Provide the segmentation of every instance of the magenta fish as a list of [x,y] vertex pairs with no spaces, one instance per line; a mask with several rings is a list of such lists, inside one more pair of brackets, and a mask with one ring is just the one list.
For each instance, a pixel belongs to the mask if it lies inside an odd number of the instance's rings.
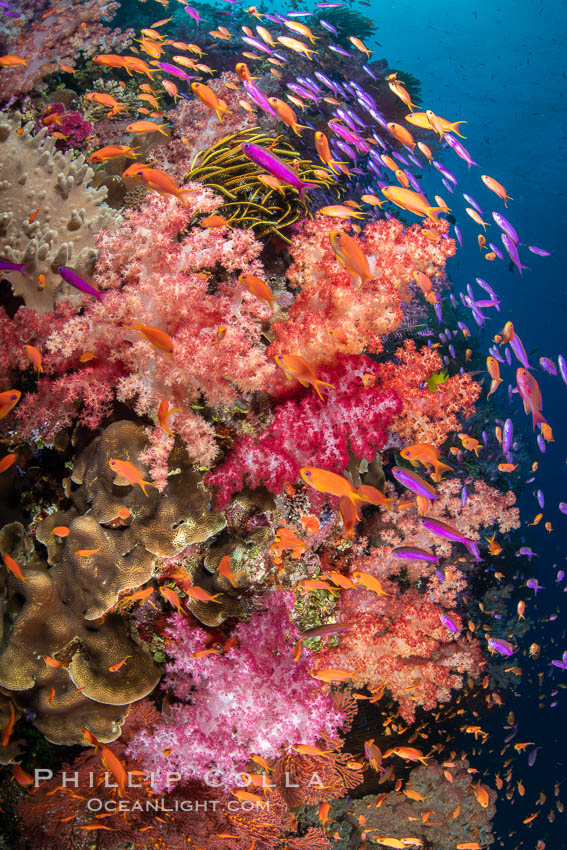
[[528,250],[534,254],[538,256],[546,257],[551,255],[551,252],[549,252],[536,246],[528,246]]
[[488,646],[490,650],[504,656],[509,657],[515,653],[515,651],[513,644],[501,638],[494,638],[488,637],[487,640]]
[[432,533],[445,539],[454,542],[458,542],[462,543],[478,562],[480,559],[478,545],[476,541],[466,537],[457,530],[444,522],[433,517],[428,516],[421,519],[420,521],[423,526]]
[[92,295],[100,301],[102,300],[102,293],[95,288],[90,282],[88,276],[72,268],[64,266],[58,266],[58,272],[65,282],[86,294]]
[[392,474],[397,481],[417,495],[432,500],[439,498],[435,488],[416,473],[410,470],[398,467],[392,467]]
[[511,261],[518,269],[521,276],[524,269],[530,268],[521,264],[521,263],[516,245],[507,232],[503,232],[501,235],[501,240]]
[[445,614],[441,614],[440,617],[441,622],[447,629],[453,633],[458,634],[460,630],[459,626],[455,619],[449,615]]
[[457,139],[449,133],[445,133],[444,138],[448,145],[454,150],[457,155],[467,163],[469,170],[471,165],[478,165],[478,162],[473,161],[469,153]]
[[391,553],[394,557],[404,560],[422,560],[427,562],[438,563],[439,557],[434,555],[434,553],[428,550],[415,546],[406,545],[394,548]]
[[254,144],[250,142],[245,142],[241,144],[241,148],[246,157],[256,164],[267,171],[278,179],[283,183],[290,185],[297,189],[301,199],[304,192],[312,188],[316,188],[316,184],[306,183],[302,181],[296,171],[280,159],[270,151]]
[[10,261],[3,257],[0,257],[0,271],[16,271],[25,276],[28,272],[28,268],[26,263],[15,263]]

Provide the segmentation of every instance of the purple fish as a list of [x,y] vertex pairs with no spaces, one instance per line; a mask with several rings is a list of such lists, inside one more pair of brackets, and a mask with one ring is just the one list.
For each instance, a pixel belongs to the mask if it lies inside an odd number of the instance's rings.
[[546,357],[542,356],[539,360],[540,366],[544,371],[553,376],[558,376],[558,370],[553,361]]
[[457,185],[458,181],[457,178],[440,163],[434,160],[433,163],[434,167],[442,174],[442,176],[452,183]]
[[291,90],[295,94],[302,98],[315,101],[317,104],[319,97],[311,91],[303,86],[296,83],[288,83],[287,88]]
[[545,503],[543,491],[540,489],[538,489],[535,494],[537,500],[540,507],[542,511],[544,508]]
[[504,359],[501,355],[497,347],[493,345],[489,349],[489,353],[499,362],[503,364],[504,364],[505,360]]
[[505,355],[506,361],[508,366],[511,366],[511,354],[510,350],[507,346],[505,349]]
[[511,419],[507,418],[505,422],[503,427],[502,438],[503,440],[502,445],[503,453],[506,454],[509,452],[512,444],[513,436],[513,423]]
[[497,309],[498,312],[500,312],[500,301],[496,299],[487,300],[483,299],[476,302],[477,306],[481,308],[489,308],[493,307]]
[[349,57],[350,57],[351,54],[347,51],[343,49],[343,48],[336,45],[329,45],[329,49],[338,54],[342,56]]
[[454,193],[454,188],[452,184],[448,180],[443,177],[441,181],[443,185],[448,192],[452,194]]
[[530,563],[533,556],[539,557],[531,548],[523,545],[520,549],[515,552],[515,556],[518,557],[524,556],[529,558]]
[[199,12],[197,10],[190,6],[186,6],[185,5],[184,10],[191,18],[195,20],[197,24],[198,24],[201,19],[200,16]]
[[423,526],[432,533],[443,538],[454,542],[458,542],[462,543],[478,562],[480,560],[478,546],[477,542],[464,536],[457,530],[442,521],[432,517],[423,517],[420,521]]
[[8,260],[2,257],[0,260],[0,271],[16,271],[24,275],[28,275],[28,267],[26,263],[15,263]]
[[487,637],[487,643],[490,650],[504,656],[509,657],[513,655],[516,651],[511,643],[501,638],[495,638]]
[[393,549],[391,553],[392,556],[403,560],[420,560],[434,563],[438,563],[439,557],[434,555],[434,553],[421,547],[411,546],[401,546]]
[[473,161],[469,153],[457,139],[449,133],[445,133],[444,138],[448,145],[454,150],[457,155],[467,163],[469,170],[472,165],[478,165],[478,162]]
[[89,281],[87,276],[70,267],[63,266],[59,266],[58,271],[60,275],[66,283],[85,293],[93,296],[100,301],[102,300],[102,293],[93,287]]
[[315,71],[314,75],[317,79],[331,90],[331,91],[336,92],[337,88],[336,84],[328,77],[323,73],[319,71]]
[[523,269],[528,269],[528,267],[521,264],[521,263],[516,245],[507,232],[503,232],[501,235],[501,240],[513,264],[517,267],[521,277]]
[[365,64],[362,67],[365,72],[376,82],[377,78],[369,67]]
[[436,302],[434,305],[434,311],[437,319],[439,323],[443,321],[442,315],[442,311],[440,302]]
[[541,586],[538,582],[536,578],[531,578],[527,580],[526,585],[528,588],[533,589],[535,594],[537,595],[537,592],[542,589],[545,589],[545,587]]
[[558,583],[558,584],[562,582],[565,576],[565,572],[563,570],[559,570],[556,577],[556,583]]
[[316,184],[305,183],[299,177],[295,170],[294,170],[270,151],[259,146],[255,145],[250,142],[243,142],[241,146],[242,151],[247,158],[267,171],[277,178],[283,183],[290,185],[297,189],[301,199],[304,192],[312,188],[316,188]]
[[161,69],[167,73],[180,79],[183,79],[187,81],[194,79],[194,75],[190,75],[184,71],[177,67],[167,63],[161,62],[156,63]]
[[456,353],[453,344],[450,344],[449,347],[449,352],[452,358],[455,359],[456,357]]
[[242,41],[260,51],[272,55],[273,51],[262,41],[255,38],[246,36],[242,36]]
[[542,435],[538,433],[536,442],[538,446],[539,451],[543,454],[546,453],[546,446],[545,441]]
[[566,670],[567,670],[567,662],[565,662],[558,660],[553,660],[552,659],[551,664],[561,669]]
[[494,245],[494,244],[490,242],[489,245],[490,249],[495,253],[498,258],[502,261],[504,260],[504,256],[498,247]]
[[467,325],[463,322],[458,320],[457,324],[459,328],[462,332],[465,337],[465,338],[469,338],[471,334],[471,332]]
[[438,498],[438,494],[433,487],[416,473],[410,470],[398,467],[392,467],[392,474],[397,481],[417,495],[432,500]]
[[517,245],[519,244],[519,237],[516,231],[509,221],[501,214],[493,211],[492,214],[493,219],[499,228],[506,233],[507,233],[514,243]]
[[243,85],[249,95],[262,110],[274,116],[276,115],[267,98],[259,88],[254,83],[244,80]]
[[567,386],[567,364],[563,356],[560,354],[558,357],[558,361],[559,371],[564,382]]
[[462,234],[460,229],[455,223],[454,227],[454,231],[458,242],[460,247],[462,247],[463,243]]
[[458,634],[460,631],[458,624],[454,618],[449,615],[441,614],[439,617],[441,622],[447,629],[453,633]]
[[538,256],[546,257],[551,255],[551,252],[546,251],[543,249],[539,248],[536,246],[528,246],[528,250],[534,254]]
[[542,749],[542,747],[536,747],[529,753],[528,760],[528,764],[531,768],[533,766],[536,760],[537,754],[538,751]]
[[465,200],[482,216],[483,215],[483,211],[478,203],[469,195],[465,193],[461,194]]
[[529,364],[526,352],[521,340],[515,331],[514,334],[509,344],[517,359],[522,365],[525,368],[529,370],[533,368]]
[[331,24],[323,19],[319,20],[320,25],[330,32],[335,35],[339,34],[338,33],[337,29]]
[[560,511],[564,514],[567,515],[567,503],[565,502],[560,502],[558,506]]
[[464,506],[465,508],[468,497],[468,487],[464,486],[461,491],[461,504],[463,508]]

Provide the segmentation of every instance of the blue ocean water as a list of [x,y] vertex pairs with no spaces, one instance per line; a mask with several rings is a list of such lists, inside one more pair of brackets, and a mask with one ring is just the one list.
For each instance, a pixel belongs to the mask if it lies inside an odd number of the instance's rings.
[[[535,364],[540,355],[554,357],[567,350],[565,330],[566,303],[567,231],[567,107],[565,59],[567,55],[567,3],[562,0],[541,2],[525,0],[419,3],[395,0],[389,4],[372,3],[373,18],[378,24],[376,55],[384,55],[391,66],[407,70],[421,80],[424,104],[451,120],[465,119],[463,142],[480,166],[470,171],[454,157],[443,160],[482,207],[489,222],[491,209],[498,209],[478,179],[481,172],[496,176],[514,198],[505,212],[525,243],[546,248],[553,256],[541,259],[522,249],[523,262],[531,268],[523,276],[503,262],[481,263],[474,228],[464,226],[464,246],[447,268],[458,292],[481,274],[502,297],[502,314],[488,325],[487,340],[511,319]],[[534,573],[547,589],[540,599],[543,617],[538,638],[545,647],[565,638],[565,596],[554,584],[552,564],[565,562],[565,518],[556,508],[567,492],[566,458],[563,448],[567,434],[567,389],[562,382],[538,371],[545,413],[553,427],[555,440],[542,457],[532,437],[533,459],[540,461],[539,485],[551,510],[545,512],[555,528],[553,534],[538,533],[529,542],[540,557],[534,560]],[[545,684],[540,683],[535,671],[528,668],[513,705],[520,732],[519,739],[536,739],[544,748],[534,766],[519,772],[526,786],[526,796],[513,807],[500,800],[496,822],[503,848],[515,848],[517,839],[509,836],[533,810],[528,802],[542,790],[552,796],[552,783],[567,776],[567,747],[564,734],[565,691],[560,689],[556,709],[538,709],[538,694],[561,682],[565,675],[554,667],[544,672]],[[539,837],[555,850],[567,847],[567,833],[561,813],[554,824],[540,823],[523,846],[534,847]],[[527,484],[519,501],[525,517],[538,511],[532,488]],[[474,767],[496,769],[500,753],[488,745]],[[511,408],[516,429],[524,420],[520,399],[516,395]],[[455,212],[461,225],[466,203],[455,194]],[[491,223],[486,238],[499,243],[497,228]],[[563,613],[555,622],[545,622],[545,616],[554,615],[562,603]],[[484,727],[503,740],[505,731]],[[528,438],[530,429],[526,420],[523,430]],[[507,403],[502,396],[499,402],[506,412]]]

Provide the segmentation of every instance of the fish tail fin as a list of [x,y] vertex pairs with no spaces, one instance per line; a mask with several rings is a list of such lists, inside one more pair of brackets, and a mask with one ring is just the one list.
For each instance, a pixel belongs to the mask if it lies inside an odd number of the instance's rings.
[[304,192],[309,191],[309,190],[318,188],[318,184],[306,183],[300,186],[298,190],[299,194],[299,196],[302,200]]
[[532,426],[534,431],[536,425],[547,424],[547,422],[543,415],[540,411],[536,411],[532,410]]
[[477,458],[479,457],[479,453],[483,448],[483,446],[482,445],[478,445],[474,448],[474,452]]
[[[168,134],[161,126],[158,128],[158,132],[159,132],[165,136],[166,136],[167,138]],[[152,80],[153,82],[153,77]]]
[[451,131],[462,138],[466,138],[467,137],[460,133],[458,129],[459,125],[465,123],[469,123],[466,121],[457,121],[450,125],[451,127]]
[[439,223],[438,214],[446,211],[444,205],[443,207],[439,206],[433,206],[427,208],[426,216],[437,223]]
[[154,483],[150,481],[142,480],[140,484],[145,495],[148,496],[148,494],[145,488],[148,486],[156,487],[158,486]]
[[451,466],[440,461],[435,464],[435,469],[433,478],[438,482],[440,482],[442,478],[442,473],[445,471],[452,471],[454,468]]
[[319,387],[328,387],[336,390],[336,386],[329,383],[316,379],[311,382],[313,387],[317,393],[317,394],[322,401],[325,401],[320,391]]

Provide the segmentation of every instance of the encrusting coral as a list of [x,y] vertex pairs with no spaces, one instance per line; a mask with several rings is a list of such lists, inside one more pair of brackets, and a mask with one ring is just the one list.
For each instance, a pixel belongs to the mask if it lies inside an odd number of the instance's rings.
[[[3,271],[1,275],[9,280],[15,294],[23,297],[27,306],[41,313],[52,310],[58,298],[83,299],[65,284],[57,270],[60,265],[73,266],[87,273],[93,270],[97,252],[93,245],[95,234],[103,227],[109,230],[116,226],[120,216],[103,203],[107,193],[105,188],[95,189],[89,185],[94,173],[81,154],[75,158],[72,150],[62,153],[56,150],[56,140],[49,135],[46,127],[33,136],[33,123],[27,123],[18,135],[19,122],[17,113],[12,119],[3,116],[0,123],[0,251],[9,261],[26,264],[26,273]],[[37,209],[37,215],[30,221]]]
[[382,846],[373,840],[373,836],[415,837],[427,847],[433,847],[437,850],[453,850],[458,846],[469,846],[488,847],[493,841],[491,823],[496,811],[496,791],[476,781],[487,795],[486,806],[482,805],[476,797],[468,762],[464,759],[447,768],[434,761],[418,766],[411,771],[403,789],[385,794],[379,805],[375,796],[366,796],[354,802],[353,814],[361,824],[360,831],[367,839],[369,848]]
[[[90,444],[76,463],[72,478],[79,486],[72,495],[73,508],[51,514],[37,525],[36,537],[47,547],[47,567],[17,522],[3,529],[2,550],[20,563],[25,583],[8,573],[4,619],[5,627],[0,655],[0,685],[20,709],[35,712],[34,724],[54,743],[84,744],[82,730],[85,726],[104,742],[116,739],[129,704],[152,691],[161,675],[147,648],[133,630],[129,619],[115,610],[121,593],[142,586],[152,576],[158,557],[174,556],[192,543],[202,542],[225,527],[224,516],[208,510],[209,497],[180,445],[171,453],[176,473],[171,475],[164,495],[149,487],[147,497],[138,486],[117,484],[108,460],[117,457],[140,466],[138,457],[146,442],[143,429],[132,422],[115,422]],[[63,537],[52,532],[62,525],[69,531]],[[53,657],[61,666],[49,666],[43,656]],[[117,670],[110,669],[127,656],[128,660]]]

